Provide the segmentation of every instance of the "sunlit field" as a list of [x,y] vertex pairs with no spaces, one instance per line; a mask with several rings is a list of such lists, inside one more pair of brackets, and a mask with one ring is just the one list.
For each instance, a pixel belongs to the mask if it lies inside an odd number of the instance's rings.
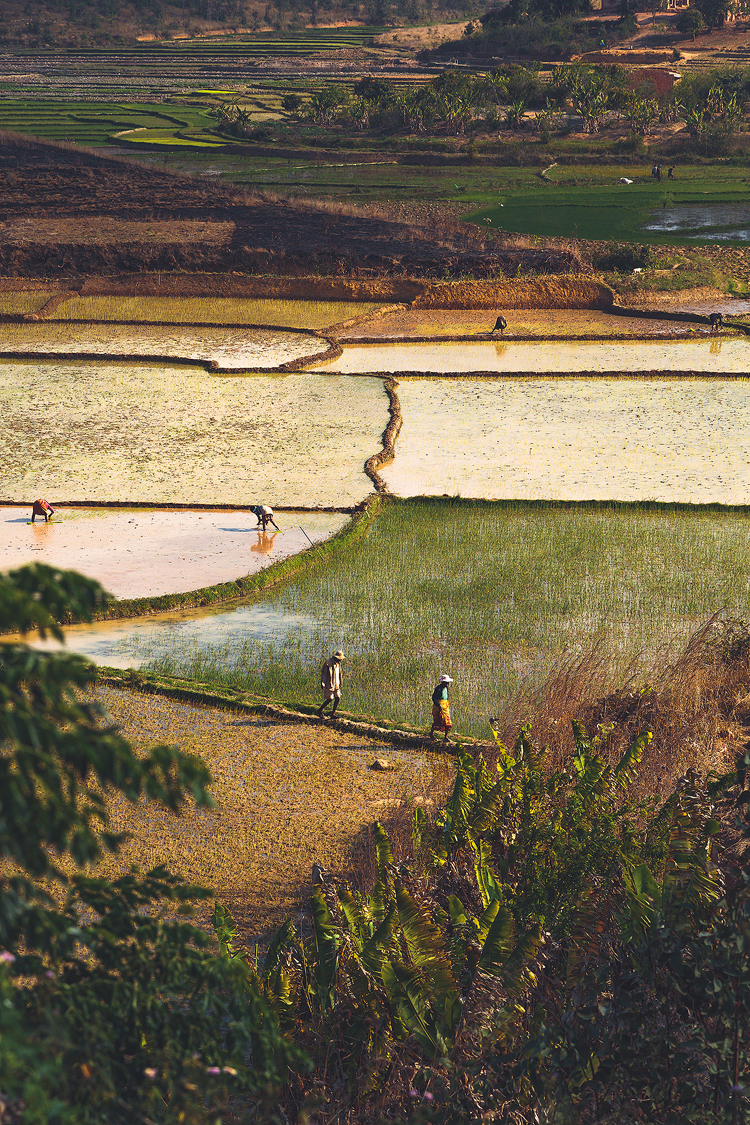
[[129,647],[135,661],[183,676],[235,685],[276,698],[308,702],[317,698],[319,662],[338,646],[346,652],[345,710],[429,726],[430,693],[440,673],[452,675],[456,729],[486,738],[488,717],[502,712],[523,685],[538,683],[567,655],[585,653],[598,641],[607,657],[611,685],[619,685],[627,665],[636,658],[645,677],[651,656],[683,640],[717,611],[744,613],[750,588],[750,517],[738,514],[512,506],[476,503],[412,501],[389,504],[358,551],[344,554],[330,569],[294,582],[255,603],[251,611],[267,624],[249,632],[240,613],[236,629],[226,621],[223,641],[204,645],[199,628],[173,637],[165,628],[157,640]]
[[247,324],[259,326],[322,329],[350,318],[373,312],[383,305],[373,302],[319,301],[274,299],[210,298],[174,298],[99,296],[74,297],[58,306],[49,319],[62,320],[118,321],[148,323],[236,325]]

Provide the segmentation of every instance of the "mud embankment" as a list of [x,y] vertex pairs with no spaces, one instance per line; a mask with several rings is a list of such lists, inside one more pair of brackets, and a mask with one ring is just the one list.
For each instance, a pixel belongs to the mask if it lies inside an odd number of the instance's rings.
[[[192,297],[382,302],[407,305],[419,309],[611,309],[614,301],[614,290],[599,281],[572,276],[476,281],[429,281],[410,278],[388,278],[366,279],[308,276],[283,277],[198,272],[190,274],[129,274],[89,278],[75,291],[84,296],[152,297],[157,298]],[[18,290],[27,288],[29,283],[19,280]]]

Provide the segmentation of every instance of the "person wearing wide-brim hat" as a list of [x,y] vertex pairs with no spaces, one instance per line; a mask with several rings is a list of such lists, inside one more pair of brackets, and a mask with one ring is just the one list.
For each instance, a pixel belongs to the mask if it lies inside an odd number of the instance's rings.
[[330,658],[323,663],[321,671],[321,687],[323,694],[323,702],[317,713],[322,719],[324,710],[328,703],[333,703],[331,715],[335,714],[341,698],[342,678],[342,662],[344,658],[343,650],[337,650]]
[[432,694],[432,726],[430,732],[430,738],[435,739],[435,732],[444,732],[444,742],[448,743],[448,733],[452,728],[448,695],[448,685],[454,681],[447,675],[442,675]]

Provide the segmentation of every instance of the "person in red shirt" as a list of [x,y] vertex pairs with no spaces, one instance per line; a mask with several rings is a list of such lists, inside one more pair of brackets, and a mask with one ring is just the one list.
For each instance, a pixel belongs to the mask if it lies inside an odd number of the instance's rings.
[[45,499],[36,499],[33,504],[31,522],[34,523],[36,515],[44,516],[45,523],[48,522],[55,510]]

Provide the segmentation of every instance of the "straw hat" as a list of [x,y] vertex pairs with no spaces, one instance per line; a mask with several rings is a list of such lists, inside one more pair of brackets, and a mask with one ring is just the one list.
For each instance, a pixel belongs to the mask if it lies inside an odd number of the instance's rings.
[[442,683],[449,683],[453,682],[453,680],[450,676],[446,675],[442,675],[439,682]]
[[337,650],[334,654],[334,658],[341,660],[345,659],[344,658],[344,654],[342,650]]

